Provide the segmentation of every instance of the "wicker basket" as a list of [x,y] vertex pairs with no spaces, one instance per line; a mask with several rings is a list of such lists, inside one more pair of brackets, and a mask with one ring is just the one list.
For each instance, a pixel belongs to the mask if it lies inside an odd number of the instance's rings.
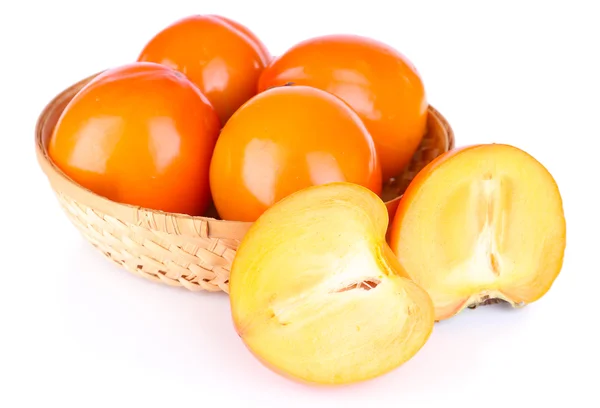
[[[179,214],[161,212],[113,202],[90,191],[73,182],[51,162],[47,153],[46,144],[64,108],[80,89],[96,75],[93,75],[73,85],[59,94],[45,107],[38,120],[35,132],[37,159],[68,218],[90,243],[99,250],[109,259],[131,272],[148,279],[174,286],[182,286],[193,291],[222,291],[227,293],[230,267],[240,241],[250,226],[250,223],[219,220],[215,213],[202,217],[195,217]],[[452,129],[440,113],[430,106],[427,133],[407,170],[402,176],[386,184],[382,195],[391,215],[395,212],[399,198],[417,172],[438,155],[454,147],[454,138]]]

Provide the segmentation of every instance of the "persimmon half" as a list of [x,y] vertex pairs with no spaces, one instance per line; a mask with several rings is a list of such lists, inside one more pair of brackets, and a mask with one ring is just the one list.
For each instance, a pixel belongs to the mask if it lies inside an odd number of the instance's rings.
[[390,229],[390,245],[407,274],[431,295],[436,311],[436,320],[443,320],[455,315],[465,308],[504,300],[514,306],[522,306],[538,300],[549,290],[561,270],[566,243],[566,225],[560,192],[554,179],[545,167],[529,154],[513,146],[498,144],[487,144],[460,148],[444,154],[425,167],[414,179],[402,197]]
[[424,85],[419,73],[407,57],[389,45],[370,38],[354,35],[326,35],[305,40],[292,47],[280,56],[274,59],[262,73],[259,82],[259,91],[263,91],[271,87],[289,83],[312,86],[329,92],[341,98],[357,112],[369,130],[374,140],[380,159],[384,181],[398,176],[409,163],[426,131],[427,113],[428,104]]
[[266,366],[283,376],[306,383],[334,385],[354,383],[378,377],[400,366],[415,356],[426,344],[434,327],[434,305],[426,292],[407,277],[384,239],[389,219],[386,207],[380,198],[367,189],[352,183],[332,183],[307,188],[290,195],[269,208],[252,226],[241,242],[231,268],[230,285],[230,301],[232,318],[236,331],[248,349]]
[[164,64],[182,72],[205,94],[219,115],[220,122],[224,125],[234,111],[246,101],[256,94],[259,75],[271,59],[271,55],[263,42],[251,31],[239,22],[217,15],[193,15],[181,19],[164,28],[148,41],[138,57],[138,61],[148,61]]
[[94,78],[79,91],[66,107],[59,119],[49,141],[48,152],[51,159],[66,175],[84,187],[113,201],[158,210],[195,215],[203,215],[210,203],[209,175],[210,158],[221,126],[216,113],[208,100],[184,75],[168,67],[153,63],[133,63],[105,71]]
[[373,141],[368,131],[356,113],[341,100],[335,96],[319,89],[305,86],[285,86],[273,88],[252,98],[233,115],[222,130],[214,150],[210,171],[210,183],[214,204],[220,217],[227,220],[254,221],[268,208],[291,193],[309,186],[344,181],[359,184],[380,195],[382,186],[381,171]]

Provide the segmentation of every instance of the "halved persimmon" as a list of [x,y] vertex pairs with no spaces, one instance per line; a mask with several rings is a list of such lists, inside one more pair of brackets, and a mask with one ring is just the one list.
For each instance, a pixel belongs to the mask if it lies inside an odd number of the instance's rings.
[[434,307],[426,291],[407,278],[385,240],[388,218],[386,207],[379,197],[369,190],[354,183],[331,183],[303,189],[279,201],[259,217],[242,241],[232,265],[230,280],[230,298],[232,318],[237,332],[249,350],[266,366],[285,377],[307,383],[332,385],[353,383],[378,377],[400,366],[415,356],[426,345],[434,326]]
[[437,320],[449,318],[467,307],[487,303],[499,299],[516,306],[535,302],[548,291],[561,270],[566,242],[566,225],[560,192],[555,181],[546,168],[530,155],[515,147],[501,144],[468,146],[446,153],[432,162],[416,176],[401,200],[390,229],[390,246],[409,276],[429,293],[435,304]]

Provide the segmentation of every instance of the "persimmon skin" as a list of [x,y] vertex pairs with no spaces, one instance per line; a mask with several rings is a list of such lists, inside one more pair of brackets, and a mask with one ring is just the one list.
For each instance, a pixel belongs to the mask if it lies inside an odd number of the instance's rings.
[[81,89],[65,108],[50,138],[48,152],[51,159],[65,174],[85,188],[116,202],[158,210],[202,216],[210,204],[209,174],[210,159],[220,128],[218,117],[206,97],[181,73],[162,65],[151,63],[132,63],[105,71],[97,76]]
[[267,209],[286,196],[305,187],[339,181],[346,181],[358,184],[380,195],[382,186],[381,170],[373,140],[358,115],[337,97],[319,89],[305,86],[285,86],[271,89],[256,96],[243,105],[230,119],[222,130],[214,151],[210,171],[210,184],[214,203],[221,219],[253,222]]
[[169,66],[185,74],[207,97],[219,115],[220,122],[224,125],[234,111],[246,101],[255,95],[259,75],[271,59],[271,55],[263,42],[246,27],[240,23],[218,15],[192,15],[176,21],[159,32],[148,41],[138,57],[138,61],[147,61],[159,63]]
[[356,35],[327,35],[305,40],[297,44],[272,61],[262,73],[259,81],[258,90],[261,92],[271,87],[289,83],[312,86],[330,92],[344,100],[357,112],[369,130],[375,142],[380,159],[384,181],[396,176],[408,165],[426,131],[427,110],[428,104],[424,85],[419,73],[409,59],[390,46],[376,40]]

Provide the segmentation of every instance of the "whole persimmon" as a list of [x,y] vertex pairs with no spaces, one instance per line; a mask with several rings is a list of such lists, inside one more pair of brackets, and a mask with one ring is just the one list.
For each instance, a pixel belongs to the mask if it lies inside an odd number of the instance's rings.
[[256,35],[240,23],[218,15],[192,15],[176,21],[159,32],[146,44],[137,60],[164,64],[182,72],[205,94],[218,113],[221,123],[225,124],[232,113],[246,101],[256,94],[259,75],[271,59],[269,51]]
[[424,85],[419,73],[408,58],[387,44],[366,37],[354,35],[328,35],[305,40],[297,44],[275,59],[270,64],[262,73],[259,82],[259,93],[271,87],[289,83],[312,86],[332,93],[344,100],[357,112],[368,128],[374,140],[379,155],[384,180],[398,176],[410,161],[426,131],[427,110],[428,106]]
[[84,187],[113,201],[158,210],[202,216],[210,204],[209,167],[213,149],[221,127],[216,112],[206,98],[183,74],[165,66],[153,63],[134,63],[104,71],[84,86],[68,104],[59,119],[49,141],[48,152],[51,159],[67,176]]
[[210,182],[213,200],[219,216],[225,220],[254,221],[267,209],[286,196],[305,187],[340,181],[345,181],[361,185],[380,195],[382,184],[381,171],[373,141],[368,131],[356,113],[339,98],[320,89],[304,86],[286,86],[273,88],[252,98],[237,111],[223,128],[214,150],[210,171]]

